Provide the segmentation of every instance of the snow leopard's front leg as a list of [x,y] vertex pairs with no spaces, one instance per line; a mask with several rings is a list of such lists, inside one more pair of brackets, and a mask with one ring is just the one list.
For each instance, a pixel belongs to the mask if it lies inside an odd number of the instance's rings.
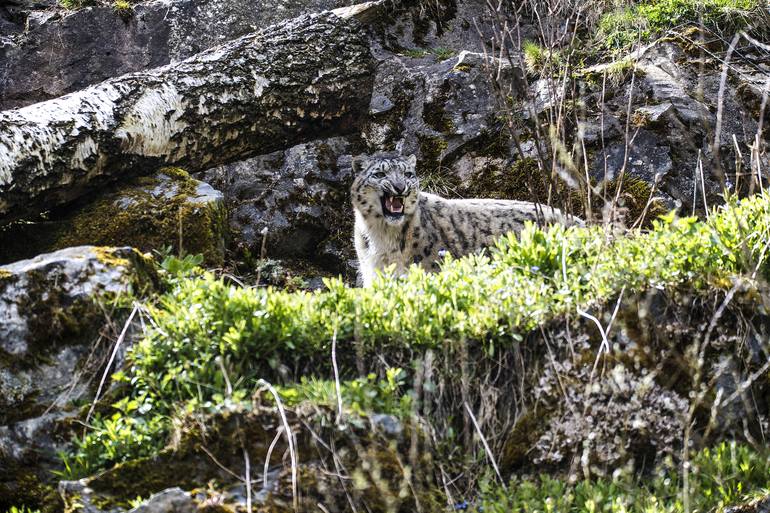
[[354,229],[354,242],[359,268],[359,274],[363,286],[367,287],[371,284],[375,274],[375,268],[373,256],[371,255],[369,243],[367,239],[364,231],[360,228],[357,220]]

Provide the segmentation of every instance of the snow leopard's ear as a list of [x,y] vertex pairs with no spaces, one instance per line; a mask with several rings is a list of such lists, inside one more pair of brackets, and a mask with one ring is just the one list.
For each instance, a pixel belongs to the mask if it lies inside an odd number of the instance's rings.
[[407,164],[411,169],[415,169],[416,165],[417,158],[415,154],[412,154],[405,158]]
[[365,155],[358,155],[352,157],[351,164],[352,162],[352,168],[354,175],[358,175],[362,173],[366,169],[368,165],[368,157]]

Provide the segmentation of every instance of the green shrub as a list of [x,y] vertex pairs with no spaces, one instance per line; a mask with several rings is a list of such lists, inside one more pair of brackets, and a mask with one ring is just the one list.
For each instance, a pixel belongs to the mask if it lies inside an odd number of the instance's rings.
[[[485,513],[532,512],[587,513],[601,512],[624,513],[678,513],[686,511],[684,506],[683,483],[680,469],[669,468],[660,470],[659,474],[641,482],[630,476],[620,476],[612,480],[591,480],[572,484],[543,475],[536,479],[515,480],[509,484],[507,491],[497,485],[485,483],[481,501]],[[692,467],[689,476],[689,511],[714,511],[741,501],[755,493],[766,493],[770,485],[770,454],[767,450],[757,451],[746,446],[725,442],[712,449],[705,449],[697,454],[691,462]],[[471,511],[482,511],[473,507]]]
[[[342,382],[340,386],[340,395],[345,408],[357,416],[364,416],[372,412],[393,414],[405,419],[412,412],[412,404],[410,395],[401,394],[401,390],[405,387],[406,375],[404,370],[397,368],[389,368],[386,373],[385,379],[379,381],[373,372],[363,378]],[[337,395],[335,381],[317,379],[313,377],[302,377],[299,384],[280,388],[279,392],[283,401],[290,406],[308,401],[314,404],[334,408],[337,404]]]
[[[82,467],[95,468],[135,457],[163,445],[173,415],[180,409],[216,404],[233,391],[238,398],[249,397],[260,378],[286,376],[286,368],[300,368],[308,362],[328,362],[333,338],[337,340],[337,355],[365,357],[384,352],[439,348],[466,340],[480,341],[491,356],[498,348],[509,347],[538,325],[581,307],[607,301],[624,289],[630,292],[686,285],[695,289],[729,288],[738,275],[770,276],[768,260],[770,233],[770,193],[739,202],[731,200],[706,222],[669,215],[654,222],[651,231],[614,239],[603,227],[526,227],[519,238],[512,234],[502,238],[490,253],[445,261],[441,273],[428,273],[413,267],[405,278],[379,277],[369,289],[350,288],[338,280],[326,281],[328,291],[311,293],[237,287],[207,272],[169,279],[170,290],[148,309],[151,317],[145,337],[130,350],[130,368],[113,379],[126,382],[124,397],[114,405],[115,414],[94,419],[95,429],[78,442],[74,457]],[[360,408],[405,409],[400,374],[386,377],[384,385],[371,378],[345,383],[345,400],[359,403]],[[330,385],[306,380],[283,395],[330,401]],[[329,363],[314,366],[310,373],[329,379]],[[167,262],[164,267],[188,272],[192,261],[183,264]],[[354,390],[362,387],[374,394],[367,403]]]
[[681,25],[702,23],[706,27],[713,30],[736,29],[746,27],[751,19],[755,21],[767,16],[762,10],[766,8],[760,0],[703,0],[699,1],[685,0],[651,0],[616,9],[601,16],[598,27],[598,38],[607,49],[624,51],[638,41],[645,41],[671,28]]

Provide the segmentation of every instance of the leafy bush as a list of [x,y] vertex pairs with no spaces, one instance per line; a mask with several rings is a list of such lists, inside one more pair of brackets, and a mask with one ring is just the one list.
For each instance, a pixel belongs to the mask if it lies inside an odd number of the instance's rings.
[[[502,238],[490,253],[445,261],[440,273],[431,274],[415,267],[403,278],[380,277],[369,289],[352,289],[338,280],[327,281],[328,291],[291,293],[270,289],[241,288],[205,272],[169,279],[170,290],[148,309],[152,318],[144,338],[130,351],[131,368],[113,378],[131,384],[121,389],[129,396],[115,404],[116,415],[95,419],[95,429],[79,442],[75,456],[84,467],[95,468],[137,456],[162,445],[172,417],[179,408],[197,407],[230,395],[228,389],[245,398],[256,388],[259,378],[287,376],[290,366],[330,360],[332,339],[338,340],[337,354],[349,362],[352,354],[362,357],[389,350],[437,348],[468,339],[482,342],[490,356],[498,348],[509,347],[538,325],[580,307],[607,301],[623,290],[633,291],[680,286],[729,288],[738,274],[770,277],[768,258],[770,235],[770,193],[730,204],[712,213],[709,222],[669,215],[655,222],[652,231],[615,239],[603,228],[526,227],[518,239],[514,234]],[[345,399],[363,408],[404,408],[400,383],[404,375],[392,375],[381,385],[372,378],[345,383]],[[330,400],[329,384],[307,381],[283,392],[285,397]],[[314,368],[311,373],[328,377],[328,363]],[[166,263],[166,268],[189,272],[190,265]]]
[[517,480],[510,483],[507,491],[497,485],[485,484],[482,496],[483,511],[488,513],[527,512],[592,513],[597,512],[630,513],[702,511],[713,511],[740,501],[752,493],[766,493],[770,485],[770,454],[766,450],[758,452],[748,447],[733,443],[723,443],[712,449],[705,449],[696,455],[691,462],[688,493],[689,509],[685,508],[681,470],[672,468],[662,469],[658,475],[641,483],[630,476],[621,476],[613,480],[584,481],[574,484],[543,475],[536,479]]
[[[400,392],[405,385],[406,373],[402,369],[391,368],[387,370],[385,380],[378,380],[374,373],[370,373],[366,377],[344,382],[340,386],[340,395],[346,408],[357,415],[363,416],[373,412],[389,413],[404,418],[412,412],[411,397]],[[302,377],[299,384],[280,388],[279,392],[283,401],[289,405],[295,405],[306,401],[333,408],[337,405],[337,397],[335,381],[323,380],[312,377]]]
[[645,41],[673,27],[686,24],[701,24],[712,30],[741,28],[747,25],[752,18],[756,21],[767,15],[762,12],[763,3],[757,0],[703,0],[696,2],[689,0],[652,0],[617,9],[604,14],[599,22],[598,38],[607,49],[626,50],[638,41]]

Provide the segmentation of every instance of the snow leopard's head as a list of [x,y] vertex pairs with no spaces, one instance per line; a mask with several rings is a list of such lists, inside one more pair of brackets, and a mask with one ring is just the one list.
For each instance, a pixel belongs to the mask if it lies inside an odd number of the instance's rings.
[[419,182],[415,172],[416,160],[415,154],[405,157],[392,154],[376,154],[371,156],[361,156],[353,159],[353,169],[356,176],[351,189],[352,202],[354,207],[364,218],[381,220],[390,225],[400,225],[413,215],[416,210],[419,190]]

